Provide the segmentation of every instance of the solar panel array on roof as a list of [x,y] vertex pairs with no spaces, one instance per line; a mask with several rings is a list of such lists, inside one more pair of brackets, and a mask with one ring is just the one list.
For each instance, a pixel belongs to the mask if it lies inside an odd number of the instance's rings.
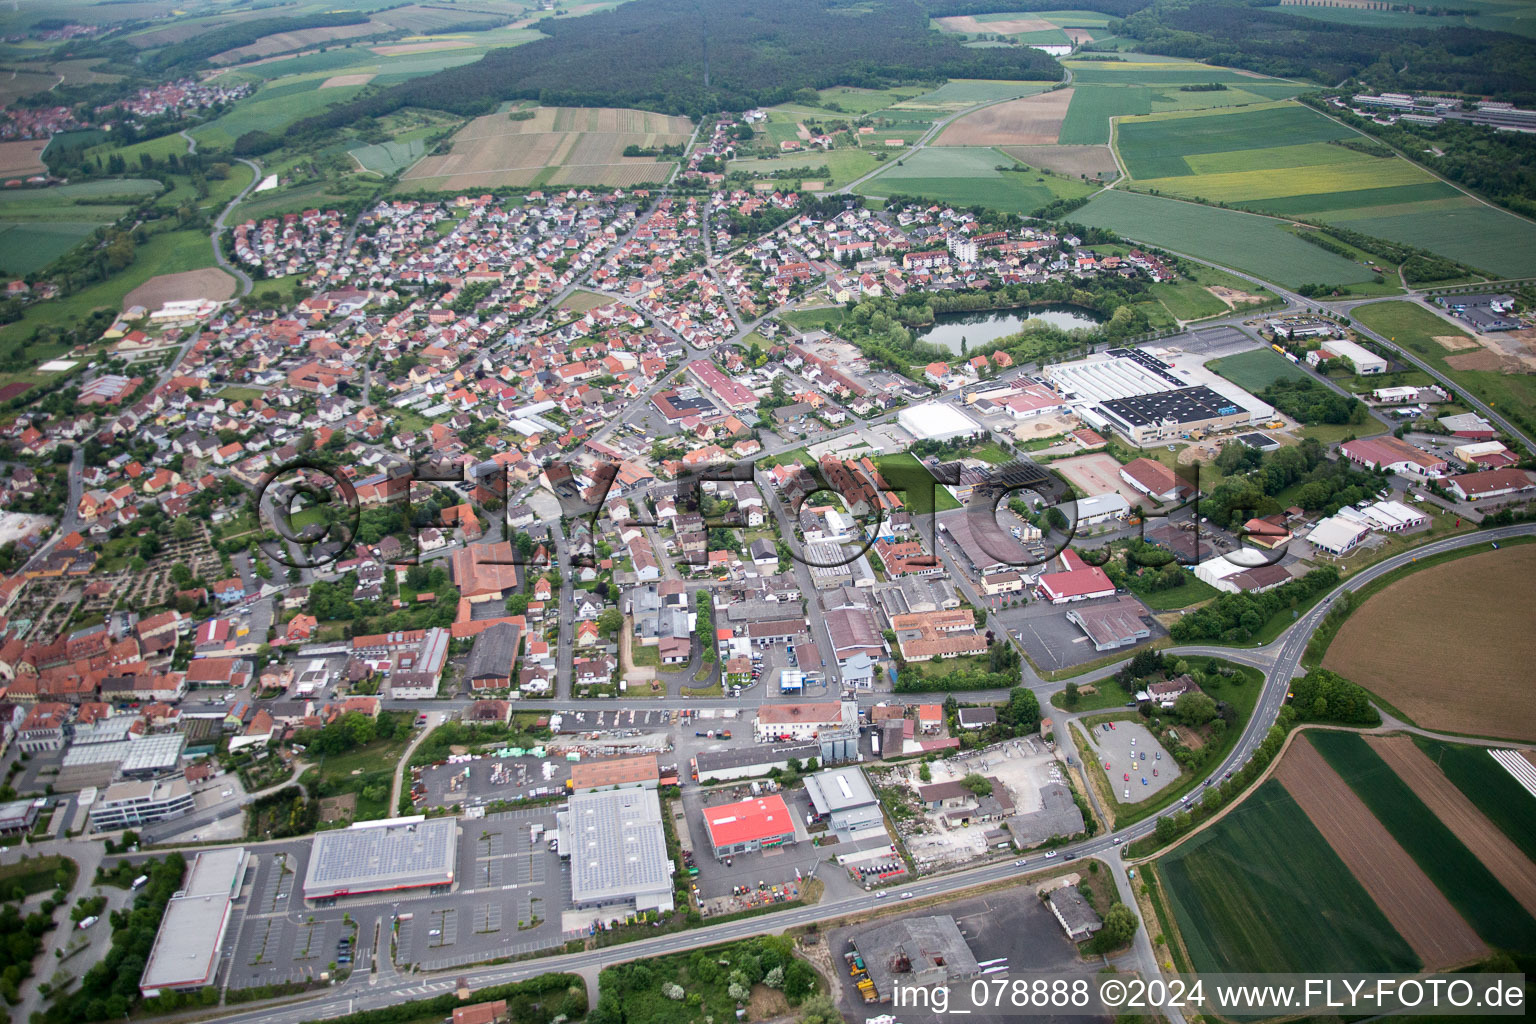
[[1202,385],[1188,388],[1111,399],[1102,403],[1102,408],[1108,413],[1130,426],[1135,427],[1164,422],[1183,423],[1196,422],[1247,411],[1232,400]]

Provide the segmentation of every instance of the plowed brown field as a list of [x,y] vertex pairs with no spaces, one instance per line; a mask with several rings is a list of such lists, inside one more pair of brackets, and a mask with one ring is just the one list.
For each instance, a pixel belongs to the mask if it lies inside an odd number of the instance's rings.
[[1284,754],[1276,776],[1382,910],[1387,919],[1424,962],[1425,969],[1430,970],[1468,963],[1487,953],[1484,944],[1443,895],[1304,736],[1297,736]]
[[1424,728],[1513,739],[1536,739],[1536,630],[1530,628],[1536,608],[1536,545],[1524,545],[1462,557],[1412,574],[1387,586],[1351,615],[1329,647],[1323,665],[1379,694]]
[[1071,87],[992,105],[962,117],[943,132],[936,144],[942,146],[1031,146],[1056,144],[1074,91]]
[[1440,818],[1528,911],[1536,915],[1536,865],[1450,781],[1430,759],[1406,736],[1367,737],[1367,741],[1414,791],[1436,816]]

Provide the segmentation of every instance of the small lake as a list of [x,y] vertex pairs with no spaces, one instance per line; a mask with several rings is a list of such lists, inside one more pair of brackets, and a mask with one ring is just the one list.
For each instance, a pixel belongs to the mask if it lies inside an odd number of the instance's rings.
[[1103,318],[1089,310],[1069,305],[1047,305],[1034,307],[937,314],[934,324],[916,334],[916,340],[944,347],[957,354],[961,351],[962,338],[966,340],[970,352],[980,354],[986,344],[998,338],[1016,333],[1021,330],[1026,319],[1038,319],[1062,329],[1093,328],[1103,322]]

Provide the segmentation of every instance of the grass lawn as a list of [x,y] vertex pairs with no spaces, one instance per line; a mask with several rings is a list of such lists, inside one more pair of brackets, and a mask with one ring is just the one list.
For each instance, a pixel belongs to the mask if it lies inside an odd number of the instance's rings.
[[612,297],[584,290],[577,290],[560,303],[560,308],[582,313],[614,301]]
[[1357,733],[1315,730],[1306,736],[1474,929],[1492,947],[1529,953],[1536,950],[1536,922],[1515,900],[1501,883]]
[[659,648],[655,646],[646,646],[634,643],[630,648],[632,664],[638,667],[660,667],[660,661]]
[[1058,709],[1073,712],[1082,711],[1105,710],[1123,708],[1126,703],[1125,695],[1111,679],[1092,684],[1097,692],[1090,694],[1080,694],[1076,705],[1068,707],[1062,690],[1052,695],[1051,704]]
[[1266,347],[1218,359],[1205,364],[1211,370],[1249,392],[1257,392],[1278,381],[1285,380],[1306,379],[1310,376],[1298,366],[1271,348]]
[[1181,936],[1198,972],[1345,970],[1354,971],[1415,971],[1421,966],[1417,957],[1393,928],[1360,883],[1278,781],[1270,780],[1261,785],[1238,807],[1157,862]]
[[1194,576],[1192,572],[1185,571],[1185,583],[1178,587],[1162,590],[1148,590],[1143,584],[1140,575],[1129,575],[1127,582],[1128,589],[1153,611],[1169,611],[1188,607],[1218,597],[1220,591]]
[[[918,490],[900,494],[908,512],[914,515],[923,515],[960,508],[961,504],[947,488],[939,485],[935,481],[931,489],[921,483]],[[897,479],[933,479],[931,474],[913,454],[906,452],[879,456],[874,461],[881,473],[893,487],[898,486]]]
[[1501,765],[1493,759],[1487,748],[1453,744],[1414,735],[1413,740],[1453,783],[1531,859],[1536,862],[1536,799]]
[[[1417,305],[1403,300],[1370,304],[1356,308],[1351,315],[1355,320],[1385,337],[1484,400],[1499,413],[1527,430],[1536,430],[1536,376],[1487,370],[1463,370],[1454,368],[1446,359],[1453,354],[1434,339],[1438,336],[1468,337],[1465,331]],[[1477,352],[1469,349],[1464,354]]]
[[1175,319],[1186,321],[1194,320],[1226,313],[1229,307],[1201,284],[1191,281],[1180,280],[1155,283],[1151,288],[1152,293]]
[[779,314],[776,318],[803,332],[818,330],[830,330],[841,324],[847,313],[843,306],[830,306],[822,308],[809,309]]
[[1302,426],[1301,436],[1315,439],[1325,444],[1340,442],[1349,438],[1359,436],[1362,432],[1371,433],[1381,429],[1370,424],[1355,425],[1322,423]]

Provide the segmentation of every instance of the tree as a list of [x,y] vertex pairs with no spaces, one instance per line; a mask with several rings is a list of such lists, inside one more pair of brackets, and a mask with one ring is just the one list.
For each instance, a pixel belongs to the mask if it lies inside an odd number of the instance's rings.
[[1189,725],[1200,725],[1210,721],[1216,714],[1216,702],[1206,694],[1195,692],[1188,692],[1177,698],[1174,705],[1174,715]]
[[993,785],[991,780],[977,773],[969,773],[961,781],[961,785],[969,790],[979,798],[989,796],[993,791]]
[[1136,916],[1125,904],[1117,902],[1108,909],[1104,916],[1102,929],[1089,943],[1091,953],[1102,953],[1121,948],[1129,943],[1136,930],[1138,923]]
[[816,993],[805,1000],[801,1005],[798,1024],[845,1024],[845,1019],[837,1009],[829,995]]
[[611,637],[616,636],[623,625],[623,613],[617,608],[608,608],[601,613],[598,619],[598,627],[603,634]]
[[924,783],[928,783],[932,781],[932,775],[930,767],[926,761],[919,764],[919,778]]
[[1075,709],[1080,702],[1080,692],[1078,684],[1074,682],[1069,682],[1065,688],[1063,694],[1063,699],[1065,704],[1068,709]]

